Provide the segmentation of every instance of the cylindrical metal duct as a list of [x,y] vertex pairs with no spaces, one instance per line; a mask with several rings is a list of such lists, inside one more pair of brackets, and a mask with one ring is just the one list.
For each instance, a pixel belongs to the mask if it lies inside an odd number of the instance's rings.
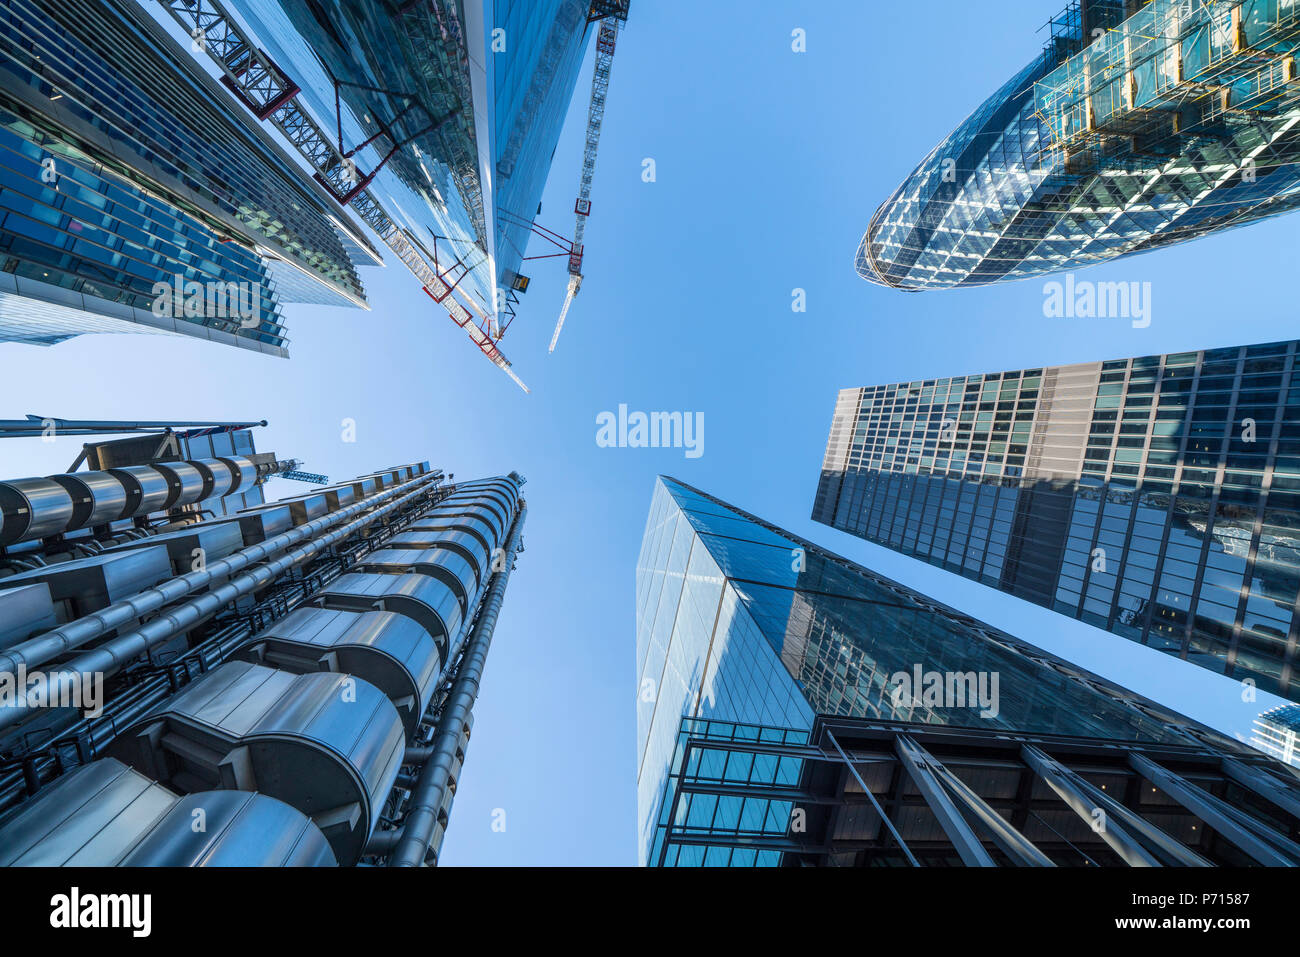
[[202,499],[213,497],[223,497],[231,492],[235,482],[235,476],[229,464],[219,459],[209,459],[193,460],[189,463],[196,468],[205,479],[205,491]]
[[219,457],[219,460],[229,467],[234,477],[234,483],[229,492],[246,491],[255,484],[257,477],[257,468],[251,460],[245,457],[238,456],[236,457]]
[[246,457],[160,462],[150,465],[128,466],[101,471],[67,473],[41,478],[18,479],[0,483],[0,547],[196,503],[215,495],[223,496],[238,488],[251,487],[257,478],[257,467]]
[[124,517],[128,502],[128,493],[121,480],[108,472],[99,471],[50,475],[50,480],[59,484],[67,490],[73,499],[74,507],[73,517],[67,526],[69,530],[108,524]]
[[[0,652],[0,670],[16,672],[19,666],[31,668],[124,625],[208,585],[213,586],[203,594],[172,607],[163,614],[74,658],[49,677],[50,693],[64,694],[95,672],[110,673],[140,653],[192,627],[231,602],[266,585],[289,570],[423,494],[428,483],[439,481],[435,476],[423,476],[407,485],[389,490],[261,544],[250,547],[212,563],[204,569],[168,581],[118,603]],[[35,711],[26,697],[18,706],[0,709],[0,729],[21,722]],[[315,538],[321,530],[342,523],[368,508],[374,510]],[[231,575],[223,584],[213,584]]]
[[62,485],[47,478],[32,477],[0,483],[0,547],[18,542],[55,535],[67,530],[74,513],[74,499]]
[[139,465],[107,470],[113,475],[121,480],[128,493],[128,505],[124,517],[133,517],[145,515],[163,508],[172,492],[167,476],[150,466]]
[[172,494],[164,506],[167,510],[199,502],[204,496],[204,488],[206,484],[203,474],[191,463],[182,461],[155,462],[154,467],[168,479]]
[[505,550],[507,559],[503,568],[493,576],[454,682],[445,702],[434,734],[431,757],[422,767],[411,797],[400,840],[388,861],[389,866],[418,866],[424,863],[448,789],[456,758],[478,691],[481,677],[526,517],[527,507],[521,504],[510,532]]

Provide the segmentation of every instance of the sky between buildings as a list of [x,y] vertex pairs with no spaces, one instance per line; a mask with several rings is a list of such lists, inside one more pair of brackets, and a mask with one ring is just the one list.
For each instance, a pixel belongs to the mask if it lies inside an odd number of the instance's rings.
[[[182,338],[85,336],[53,348],[0,344],[0,417],[270,420],[256,442],[335,480],[422,458],[464,480],[519,469],[527,478],[528,524],[475,711],[474,735],[442,857],[446,864],[635,864],[635,567],[655,474],[668,473],[897,580],[1240,738],[1273,698],[1243,704],[1237,683],[810,521],[809,517],[837,390],[844,387],[1273,341],[1297,336],[1293,286],[1300,218],[1284,218],[1087,272],[1089,280],[1151,282],[1152,324],[1135,330],[1127,320],[1045,319],[1042,282],[910,295],[869,285],[853,272],[854,252],[871,215],[922,157],[988,95],[1042,49],[1042,25],[1064,0],[1004,0],[995,6],[948,0],[917,4],[637,0],[617,48],[586,237],[585,280],[555,354],[545,354],[566,278],[562,259],[540,260],[503,349],[533,393],[526,396],[480,355],[391,255],[388,267],[362,269],[372,311],[293,305],[285,309],[292,359],[278,360]],[[634,411],[684,411],[704,416],[703,451],[598,447],[597,416],[624,404]],[[571,235],[589,87],[589,68],[575,97],[538,223]],[[0,442],[0,477],[65,471],[83,440]],[[304,488],[275,479],[268,499]],[[342,442],[343,419],[356,420],[356,442]],[[807,311],[791,311],[794,289],[806,290]],[[806,53],[790,49],[795,28],[806,31]],[[654,160],[655,181],[642,180],[646,158]]]

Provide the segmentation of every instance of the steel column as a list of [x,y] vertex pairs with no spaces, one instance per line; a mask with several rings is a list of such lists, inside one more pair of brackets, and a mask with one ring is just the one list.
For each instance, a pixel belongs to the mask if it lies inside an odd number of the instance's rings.
[[898,845],[902,850],[912,866],[921,866],[904,841],[894,825],[863,780],[831,730],[827,728],[825,733],[840,756],[889,831]]
[[983,846],[981,839],[961,813],[940,781],[937,772],[939,767],[928,754],[906,735],[899,735],[894,742],[897,755],[964,863],[968,866],[993,867],[997,864]]
[[1032,745],[1022,747],[1023,760],[1090,826],[1095,826],[1094,810],[1103,810],[1105,817],[1097,833],[1119,856],[1132,866],[1161,866],[1166,863],[1188,866],[1212,866],[1210,862],[1151,824],[1067,767]]
[[1261,768],[1244,764],[1233,758],[1224,758],[1221,763],[1224,773],[1234,781],[1260,797],[1296,817],[1300,819],[1300,799],[1286,789]]
[[904,734],[896,740],[900,755],[905,748],[909,753],[910,761],[907,765],[915,780],[916,774],[923,770],[933,774],[935,782],[952,798],[960,803],[959,809],[967,817],[973,817],[989,831],[996,844],[1019,866],[1055,866],[1054,862],[984,800],[952,771],[931,755],[920,744]]
[[504,550],[505,558],[502,569],[493,575],[451,689],[444,703],[432,743],[432,756],[423,766],[410,798],[410,804],[396,849],[387,861],[389,866],[418,867],[424,862],[446,792],[451,784],[451,769],[478,692],[481,677],[516,554],[519,550],[528,507],[521,502]]
[[1300,859],[1300,847],[1282,835],[1271,831],[1214,796],[1140,754],[1130,752],[1128,762],[1134,770],[1201,819],[1221,837],[1264,866],[1296,866]]

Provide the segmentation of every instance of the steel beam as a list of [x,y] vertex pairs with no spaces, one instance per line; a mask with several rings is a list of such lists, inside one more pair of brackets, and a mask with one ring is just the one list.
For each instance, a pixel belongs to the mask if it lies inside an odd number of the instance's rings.
[[1300,861],[1300,846],[1227,804],[1210,793],[1136,752],[1131,752],[1128,759],[1130,766],[1138,773],[1202,820],[1222,838],[1264,866],[1296,866]]
[[966,866],[995,867],[996,862],[984,847],[979,836],[964,817],[939,779],[938,771],[941,767],[928,754],[906,735],[899,735],[895,740],[895,752]]
[[910,762],[906,762],[909,770],[916,777],[913,767],[924,768],[933,774],[935,782],[959,805],[959,809],[967,819],[973,818],[988,831],[996,844],[1019,866],[1040,866],[1053,867],[1055,863],[954,773],[931,755],[912,738],[901,734],[897,740],[897,747],[910,753]]
[[1222,770],[1229,778],[1275,806],[1300,819],[1300,801],[1294,792],[1288,792],[1282,784],[1261,768],[1245,764],[1233,758],[1224,758],[1221,763]]
[[898,845],[905,855],[912,866],[920,866],[918,862],[894,825],[863,780],[831,730],[827,728],[825,733],[847,767]]
[[[1021,751],[1026,763],[1123,859],[1132,866],[1161,866],[1166,863],[1184,866],[1211,866],[1211,862],[1188,848],[1089,782],[1036,747],[1026,744]],[[1097,819],[1094,814],[1098,809],[1105,813],[1100,828],[1095,827]]]

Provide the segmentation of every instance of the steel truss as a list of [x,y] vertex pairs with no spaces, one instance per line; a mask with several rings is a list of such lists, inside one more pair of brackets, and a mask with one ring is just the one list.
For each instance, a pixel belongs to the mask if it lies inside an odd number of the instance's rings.
[[[525,391],[529,391],[494,342],[490,318],[479,312],[479,321],[452,295],[453,287],[448,285],[368,188],[383,164],[365,173],[359,171],[352,155],[367,144],[346,151],[341,141],[341,119],[338,142],[333,142],[299,102],[300,87],[263,52],[231,17],[221,0],[159,0],[168,13],[193,39],[196,49],[208,54],[223,72],[223,82],[257,118],[276,127],[312,167],[315,177],[341,206],[350,206],[420,282],[430,297],[445,308],[455,324],[463,328],[481,352]],[[447,117],[431,121],[434,126],[446,121]]]
[[[1230,754],[1202,744],[1174,744],[1071,737],[821,716],[808,734],[685,718],[666,798],[670,803],[652,864],[674,863],[681,848],[776,851],[783,865],[869,866],[883,864],[934,866],[1202,866],[1256,864],[1300,867],[1300,780],[1279,763],[1246,749]],[[702,824],[689,813],[696,798],[746,800],[803,812],[785,827]],[[800,763],[797,779],[734,780],[718,769],[761,758],[767,761],[791,759]]]

